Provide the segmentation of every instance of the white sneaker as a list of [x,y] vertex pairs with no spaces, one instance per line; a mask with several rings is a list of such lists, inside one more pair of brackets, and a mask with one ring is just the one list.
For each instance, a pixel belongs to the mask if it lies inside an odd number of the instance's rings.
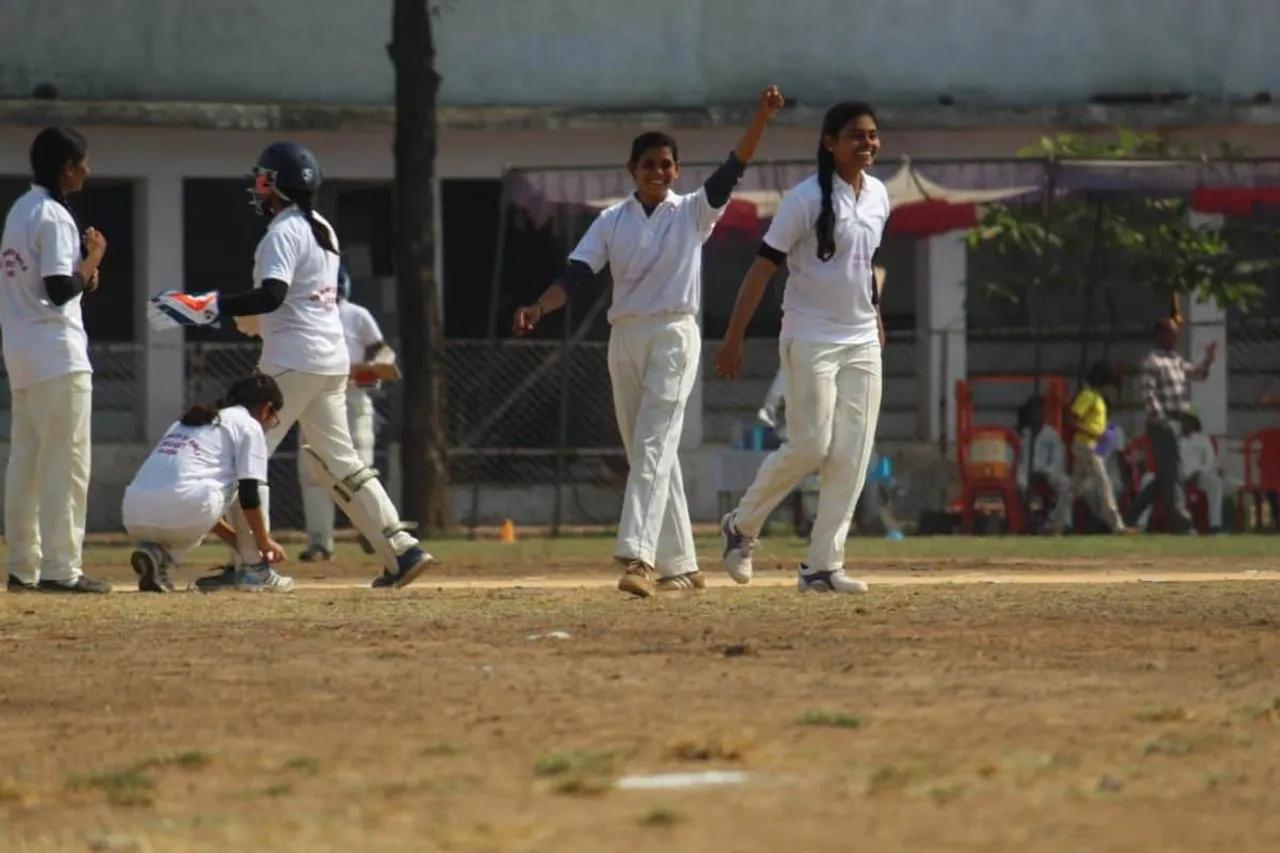
[[756,538],[740,533],[734,525],[734,513],[730,512],[722,518],[721,532],[724,542],[723,562],[726,570],[733,580],[740,584],[748,584],[753,576],[752,552],[758,542]]
[[291,592],[295,586],[292,578],[278,574],[272,567],[266,564],[241,566],[238,570],[236,577],[236,589],[242,591],[252,591]]
[[867,592],[869,587],[865,582],[848,577],[843,568],[833,570],[817,571],[809,570],[804,564],[800,565],[797,576],[797,591],[802,592],[813,592],[822,593],[833,592],[845,594],[859,594]]

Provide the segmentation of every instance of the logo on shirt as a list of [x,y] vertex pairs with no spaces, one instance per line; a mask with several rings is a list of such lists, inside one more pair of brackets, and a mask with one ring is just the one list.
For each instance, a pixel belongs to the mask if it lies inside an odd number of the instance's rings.
[[14,249],[5,249],[0,258],[0,268],[3,268],[4,273],[7,278],[12,278],[17,276],[19,272],[24,273],[28,271],[28,267],[21,255]]
[[194,453],[199,455],[201,451],[200,445],[191,437],[180,433],[170,433],[163,438],[157,447],[155,452],[160,455],[175,456],[185,448],[189,448]]
[[320,303],[327,310],[333,310],[337,303],[338,288],[334,286],[321,288],[315,293],[308,297],[309,301]]

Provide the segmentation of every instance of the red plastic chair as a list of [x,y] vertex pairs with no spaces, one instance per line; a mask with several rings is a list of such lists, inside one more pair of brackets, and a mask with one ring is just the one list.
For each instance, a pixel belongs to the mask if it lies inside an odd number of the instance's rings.
[[1266,428],[1253,433],[1245,438],[1243,446],[1244,484],[1240,490],[1237,511],[1238,530],[1245,531],[1248,510],[1245,505],[1244,496],[1251,493],[1260,504],[1268,492],[1280,492],[1280,428]]
[[[1001,427],[979,427],[972,429],[959,445],[958,462],[961,487],[961,508],[963,531],[971,535],[974,530],[976,503],[979,497],[990,496],[999,498],[1003,504],[1005,516],[1010,532],[1020,533],[1025,531],[1022,504],[1013,468],[1019,456],[1020,439],[1012,430]],[[971,461],[971,448],[978,442],[1004,443],[1010,449],[1004,462],[982,459]]]

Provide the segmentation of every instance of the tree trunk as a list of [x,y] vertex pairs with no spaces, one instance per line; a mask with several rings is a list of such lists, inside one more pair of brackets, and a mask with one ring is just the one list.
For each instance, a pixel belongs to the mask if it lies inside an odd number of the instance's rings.
[[403,405],[401,443],[402,518],[417,522],[426,535],[436,534],[449,525],[448,478],[446,450],[442,304],[439,283],[435,278],[434,201],[433,183],[437,144],[436,99],[440,80],[434,69],[435,54],[429,0],[394,0],[390,55],[394,66],[396,121],[394,147],[395,267],[400,335],[400,359],[403,375]]

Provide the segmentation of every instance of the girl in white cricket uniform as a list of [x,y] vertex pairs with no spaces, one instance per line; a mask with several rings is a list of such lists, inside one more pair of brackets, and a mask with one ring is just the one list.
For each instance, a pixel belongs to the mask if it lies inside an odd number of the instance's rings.
[[866,173],[880,147],[877,122],[870,105],[846,101],[831,108],[824,117],[816,173],[786,194],[742,285],[726,337],[714,360],[718,374],[733,378],[741,367],[744,331],[777,267],[785,261],[789,271],[784,293],[780,356],[786,376],[787,442],[766,460],[737,508],[722,520],[725,568],[738,583],[748,583],[752,576],[751,552],[770,513],[815,468],[820,475],[818,508],[806,561],[798,568],[799,591],[862,593],[867,585],[845,576],[844,548],[852,516],[865,481],[881,405],[883,332],[872,262],[891,210],[885,184]]
[[[277,379],[285,399],[279,424],[267,433],[268,448],[273,453],[296,421],[300,425],[303,441],[313,450],[324,468],[315,475],[327,482],[346,515],[373,546],[383,564],[383,574],[372,583],[376,587],[403,587],[418,577],[433,560],[407,531],[374,471],[366,466],[353,446],[347,422],[346,393],[350,363],[337,307],[339,256],[336,235],[330,224],[314,211],[313,200],[322,183],[322,171],[313,153],[297,143],[276,142],[263,151],[253,174],[252,203],[260,213],[270,212],[272,219],[255,255],[254,290],[232,295],[163,293],[152,299],[149,309],[153,322],[206,325],[217,322],[220,315],[241,318],[240,328],[260,334],[264,342],[258,370]],[[235,575],[230,569],[196,584],[207,590],[232,584]],[[242,537],[238,559],[242,565],[258,562],[256,544]]]
[[5,485],[5,535],[7,542],[7,587],[10,591],[41,590],[50,592],[109,593],[111,585],[84,576],[82,558],[91,456],[92,373],[81,305],[81,293],[94,291],[107,242],[93,227],[85,232],[83,253],[79,229],[67,205],[67,195],[80,191],[90,174],[85,137],[71,128],[47,128],[37,135],[29,151],[34,184],[8,212],[0,245],[0,328],[12,399],[10,448]]
[[[355,450],[366,467],[373,467],[375,451],[375,414],[371,391],[376,389],[379,383],[365,384],[357,375],[355,365],[368,363],[387,347],[377,322],[369,310],[350,301],[350,278],[345,268],[339,268],[338,309],[350,361],[353,366],[346,394],[348,425]],[[324,484],[316,482],[303,456],[299,453],[298,468],[309,547],[299,556],[305,562],[331,559],[334,547],[334,507],[332,494]],[[361,536],[361,545],[367,553],[373,553],[371,544]]]
[[[572,254],[566,272],[534,304],[517,310],[514,324],[517,335],[531,331],[545,313],[559,309],[572,291],[580,290],[609,264],[613,282],[613,299],[608,318],[612,326],[608,360],[618,424],[630,467],[613,556],[626,568],[618,589],[645,598],[656,592],[704,588],[705,583],[699,572],[677,453],[686,405],[699,369],[702,245],[711,235],[738,180],[753,157],[769,120],[785,103],[775,86],[762,93],[758,111],[734,151],[697,192],[684,196],[670,190],[680,172],[677,142],[665,134],[650,131],[634,139],[628,166],[637,190],[630,198],[601,212]],[[655,567],[660,578],[655,583],[651,576]]]
[[[125,491],[122,508],[124,526],[138,544],[130,559],[143,592],[167,593],[175,589],[167,570],[180,564],[185,554],[212,532],[231,547],[238,550],[240,537],[250,537],[258,551],[254,563],[240,567],[235,583],[238,589],[289,591],[294,585],[290,578],[279,576],[270,565],[285,558],[280,546],[271,539],[261,498],[267,484],[268,449],[264,429],[275,425],[283,405],[282,391],[271,376],[256,374],[236,382],[219,403],[195,405],[170,427]],[[231,525],[222,519],[235,501]]]

